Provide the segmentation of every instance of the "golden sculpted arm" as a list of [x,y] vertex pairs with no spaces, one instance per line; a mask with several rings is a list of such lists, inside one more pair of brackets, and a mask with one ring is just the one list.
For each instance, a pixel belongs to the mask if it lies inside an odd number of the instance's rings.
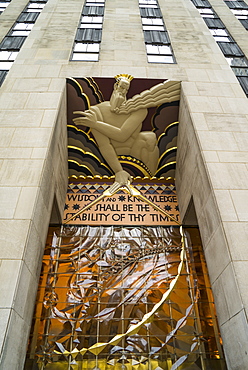
[[[81,116],[73,120],[76,125],[81,125],[89,127],[99,132],[113,140],[121,142],[125,142],[132,134],[142,122],[145,118],[147,114],[147,109],[139,109],[138,111],[134,112],[130,116],[125,115],[125,119],[121,126],[117,127],[112,124],[98,120],[98,117],[100,112],[96,112],[96,109],[100,109],[97,107],[93,107],[89,110],[84,111],[77,111],[73,113],[82,115]],[[116,113],[112,113],[112,117],[118,121],[120,118]]]
[[130,146],[132,143],[132,139],[129,143],[128,140],[139,127],[147,114],[147,109],[141,109],[131,115],[122,115],[122,122],[119,128],[113,125],[116,123],[120,123],[121,117],[114,112],[110,112],[110,120],[112,124],[103,121],[102,113],[108,116],[109,112],[109,107],[104,105],[99,107],[94,106],[89,110],[83,112],[79,111],[73,113],[78,114],[82,116],[74,119],[74,124],[90,127],[93,135],[98,144],[101,153],[114,172],[115,174],[115,182],[121,185],[126,185],[131,182],[131,177],[128,172],[124,171],[118,159],[114,142],[118,147],[118,143],[122,143],[127,147],[126,149],[130,151]]

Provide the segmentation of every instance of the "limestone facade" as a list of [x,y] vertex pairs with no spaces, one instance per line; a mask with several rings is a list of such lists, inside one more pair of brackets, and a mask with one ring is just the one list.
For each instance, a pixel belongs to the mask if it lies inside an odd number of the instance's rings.
[[[51,214],[59,219],[62,213],[67,185],[67,146],[65,78],[86,76],[111,77],[120,73],[128,73],[135,77],[169,79],[182,81],[182,93],[180,107],[180,121],[176,183],[181,213],[186,224],[190,223],[191,213],[190,205],[194,207],[201,234],[214,295],[227,363],[230,370],[242,370],[248,367],[248,289],[247,285],[248,257],[247,249],[248,231],[248,104],[247,99],[237,80],[197,10],[189,0],[159,0],[160,6],[178,64],[148,64],[137,1],[106,0],[103,33],[99,62],[70,62],[70,56],[84,1],[72,0],[49,0],[44,8],[22,48],[1,89],[0,102],[0,270],[0,354],[0,370],[20,370],[23,366],[39,276],[41,259]],[[213,7],[248,58],[247,32],[222,0],[209,0]],[[26,0],[13,0],[1,15],[0,38],[4,36],[26,4]]]

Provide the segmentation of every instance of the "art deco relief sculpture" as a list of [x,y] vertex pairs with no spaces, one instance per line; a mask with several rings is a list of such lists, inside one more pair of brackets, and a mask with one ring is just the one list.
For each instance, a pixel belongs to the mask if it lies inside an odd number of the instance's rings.
[[110,100],[94,105],[89,110],[73,112],[81,116],[73,120],[75,124],[90,127],[93,135],[99,147],[101,153],[115,174],[115,187],[118,186],[128,185],[131,181],[131,177],[129,173],[123,170],[122,166],[118,159],[118,155],[130,155],[142,161],[149,169],[153,175],[156,171],[159,155],[159,151],[157,145],[157,139],[155,133],[148,131],[141,131],[143,121],[146,117],[147,113],[147,108],[157,106],[163,103],[179,100],[180,94],[180,83],[168,80],[149,89],[144,91],[140,94],[136,95],[130,99],[126,100],[126,96],[130,86],[131,81],[133,77],[129,75],[119,75],[115,77],[116,81]]

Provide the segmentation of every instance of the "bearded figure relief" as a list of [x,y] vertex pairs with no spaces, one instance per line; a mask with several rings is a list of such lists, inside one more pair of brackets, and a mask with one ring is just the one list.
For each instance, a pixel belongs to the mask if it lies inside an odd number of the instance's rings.
[[90,128],[92,134],[99,148],[100,153],[115,175],[115,183],[119,186],[128,185],[131,181],[131,175],[128,171],[124,170],[119,156],[129,156],[136,159],[142,163],[151,177],[155,175],[158,168],[161,151],[158,146],[158,138],[155,132],[151,131],[142,131],[142,123],[146,119],[148,112],[148,108],[155,107],[165,104],[179,101],[180,93],[180,82],[167,80],[137,94],[127,100],[127,96],[133,76],[127,75],[119,75],[114,78],[116,80],[112,94],[109,101],[103,101],[90,107],[84,111],[74,111],[76,118],[73,119],[74,124],[78,127],[82,126]]

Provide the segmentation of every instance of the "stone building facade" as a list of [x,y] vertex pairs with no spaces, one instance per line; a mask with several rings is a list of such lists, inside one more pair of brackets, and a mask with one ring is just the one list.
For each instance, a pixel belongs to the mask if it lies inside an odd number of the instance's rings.
[[[160,0],[159,4],[170,38],[177,64],[148,63],[137,1],[129,0],[106,1],[99,62],[70,61],[74,39],[81,15],[83,0],[49,0],[46,4],[2,85],[0,99],[0,229],[0,292],[0,345],[1,351],[0,370],[20,370],[23,366],[41,265],[41,261],[49,223],[61,220],[67,186],[67,149],[65,81],[67,77],[93,76],[100,77],[111,77],[120,73],[127,73],[140,78],[154,78],[181,81],[180,119],[176,180],[177,192],[182,218],[186,224],[198,224],[201,235],[214,296],[228,369],[239,370],[248,368],[248,325],[247,321],[248,299],[247,279],[248,261],[247,243],[248,237],[248,119],[248,102],[245,94],[198,11],[190,0]],[[208,0],[243,52],[248,58],[247,31],[222,0]],[[27,0],[12,0],[0,17],[0,39],[3,39],[27,3]]]

